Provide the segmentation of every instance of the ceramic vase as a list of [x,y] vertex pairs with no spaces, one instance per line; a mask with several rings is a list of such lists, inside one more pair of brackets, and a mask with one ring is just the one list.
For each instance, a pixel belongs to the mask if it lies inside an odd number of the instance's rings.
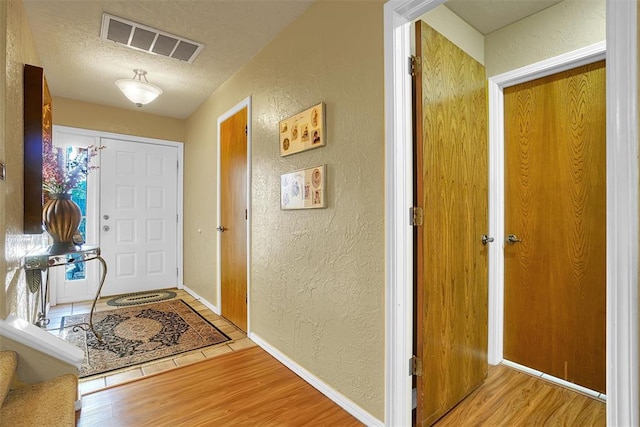
[[76,249],[73,239],[73,237],[81,221],[81,211],[77,204],[71,200],[71,194],[49,194],[49,198],[45,203],[43,207],[42,218],[45,229],[51,236],[53,240],[53,245],[48,249],[52,253],[62,253],[72,251]]

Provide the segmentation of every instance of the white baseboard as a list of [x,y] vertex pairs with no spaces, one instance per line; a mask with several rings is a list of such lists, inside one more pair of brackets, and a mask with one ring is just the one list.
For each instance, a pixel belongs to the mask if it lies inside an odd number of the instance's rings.
[[199,295],[194,291],[187,287],[188,286],[183,285],[183,290],[190,294],[192,296],[216,314],[220,316],[220,312],[218,308]]
[[254,333],[250,333],[249,338],[308,383],[367,426],[373,426],[380,427],[384,426],[383,422],[373,416],[343,395],[334,389],[317,377],[276,349]]

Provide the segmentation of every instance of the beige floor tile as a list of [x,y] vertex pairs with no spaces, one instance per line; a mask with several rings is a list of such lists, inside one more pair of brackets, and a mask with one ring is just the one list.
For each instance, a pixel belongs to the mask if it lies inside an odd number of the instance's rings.
[[233,340],[239,340],[245,338],[246,338],[246,334],[243,333],[243,332],[236,330],[236,331],[228,333],[226,334]]
[[172,360],[177,364],[175,365],[181,366],[192,363],[200,361],[205,360],[206,358],[202,352],[200,351],[199,351],[194,353],[176,357]]
[[47,329],[48,330],[59,329],[61,324],[61,317],[59,318],[49,318],[50,321],[49,322],[46,327]]
[[238,340],[228,344],[231,348],[235,351],[242,349],[251,347],[256,346],[256,344],[248,338],[245,338]]
[[207,310],[201,313],[200,314],[206,319],[211,322],[213,322],[221,319],[221,317],[207,309]]
[[84,381],[79,381],[79,390],[81,395],[101,389],[106,386],[105,378],[103,377],[93,379]]
[[227,325],[223,326],[221,326],[218,328],[226,334],[229,334],[234,332],[239,331],[235,326],[231,325]]
[[233,349],[227,345],[221,345],[223,346],[218,346],[203,350],[203,352],[206,358],[210,358],[224,354],[229,353],[233,351]]
[[148,375],[159,372],[175,368],[177,366],[171,358],[170,360],[166,360],[154,363],[148,365],[142,366],[142,368],[144,375]]
[[143,371],[139,368],[135,368],[137,369],[133,369],[119,373],[107,376],[106,379],[106,385],[109,386],[122,383],[123,382],[141,377],[143,376]]
[[213,324],[218,327],[223,326],[229,325],[229,322],[225,319],[221,317],[220,318],[214,321]]

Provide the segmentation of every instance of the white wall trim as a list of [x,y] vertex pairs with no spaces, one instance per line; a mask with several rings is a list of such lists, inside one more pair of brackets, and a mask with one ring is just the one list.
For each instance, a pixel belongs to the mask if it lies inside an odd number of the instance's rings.
[[504,259],[503,255],[504,243],[504,211],[505,201],[504,188],[505,184],[504,171],[504,113],[503,92],[504,88],[605,59],[606,43],[602,42],[583,48],[489,78],[488,82],[489,104],[489,232],[495,241],[489,248],[489,317],[488,362],[494,365],[500,363],[503,359],[504,305]]
[[[249,96],[241,101],[223,114],[217,120],[217,157],[216,161],[217,169],[217,224],[221,226],[220,189],[220,128],[222,123],[229,118],[246,107],[247,109],[247,157],[247,225],[247,259],[246,263],[247,267],[247,334],[251,331],[250,315],[251,301],[251,237],[252,212],[251,197],[252,182],[251,178],[252,174],[251,166],[252,162],[252,98]],[[217,299],[218,307],[222,307],[221,284],[221,236],[218,232],[217,243]]]
[[194,291],[188,287],[184,285],[183,290],[189,294],[216,314],[220,316],[220,312],[218,308],[207,300]]
[[607,426],[636,426],[640,425],[638,384],[639,378],[638,357],[638,188],[638,83],[637,0],[607,0],[607,7],[607,116],[607,268],[607,384]]
[[373,427],[385,425],[383,423],[368,412],[349,399],[316,376],[298,364],[254,333],[250,333],[249,338],[259,345],[263,349],[304,380],[334,402],[367,426]]
[[604,41],[563,54],[494,76],[489,79],[498,83],[503,88],[564,71],[601,60],[605,58],[606,43]]

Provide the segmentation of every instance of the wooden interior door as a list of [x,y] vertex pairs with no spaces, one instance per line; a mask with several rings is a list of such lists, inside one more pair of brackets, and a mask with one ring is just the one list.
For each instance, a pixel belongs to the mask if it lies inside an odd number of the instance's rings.
[[431,425],[483,382],[487,374],[488,294],[488,250],[481,240],[488,228],[487,196],[488,168],[486,78],[483,66],[422,21],[416,24],[417,55],[420,59],[415,81],[416,136],[415,159],[417,205],[424,208],[424,225],[416,228],[416,354],[423,363],[422,376],[416,379],[418,402],[416,414],[417,425]]
[[220,124],[220,209],[221,215],[218,229],[221,241],[220,263],[221,267],[221,315],[246,332],[247,328],[247,108],[244,108]]
[[606,200],[605,65],[603,61],[504,89],[505,128],[505,235],[513,234],[522,241],[505,245],[505,285],[504,358],[600,392],[605,392],[606,228]]

